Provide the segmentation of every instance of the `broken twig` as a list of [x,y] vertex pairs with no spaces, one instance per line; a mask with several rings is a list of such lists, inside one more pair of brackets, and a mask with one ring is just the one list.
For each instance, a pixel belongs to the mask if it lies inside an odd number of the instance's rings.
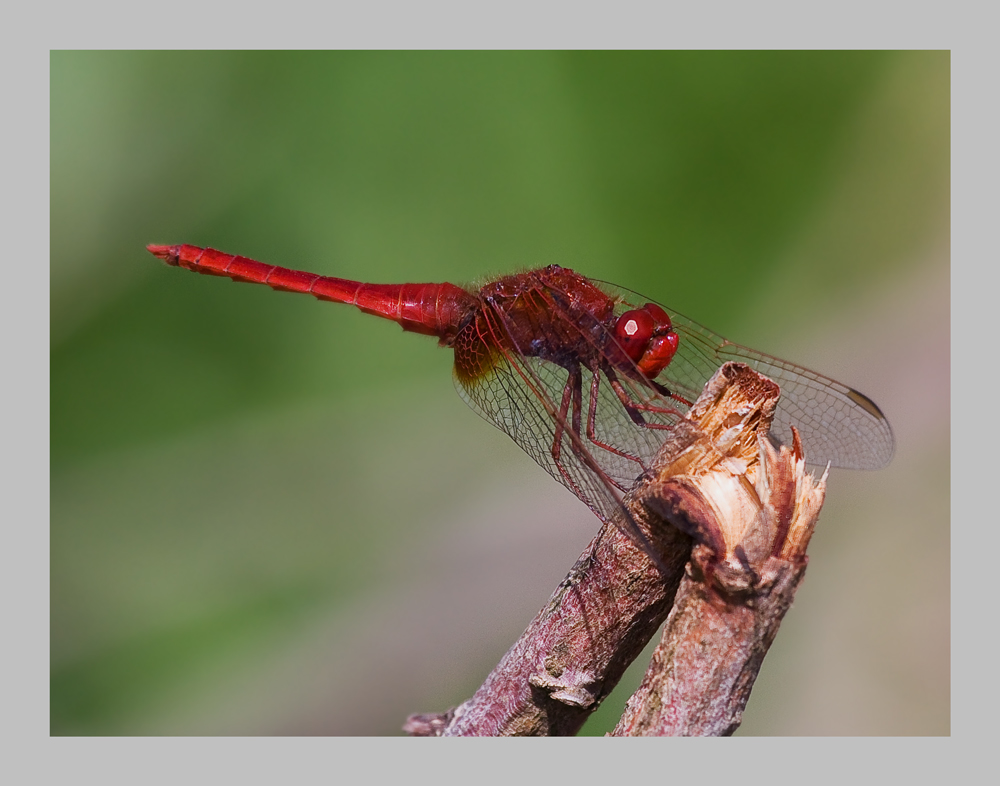
[[[410,716],[403,729],[413,736],[573,735],[611,690],[669,614],[667,629],[640,690],[631,700],[615,734],[725,734],[735,729],[762,659],[805,567],[804,551],[822,500],[823,487],[804,475],[800,449],[775,452],[765,438],[779,393],[776,385],[743,364],[728,363],[712,379],[686,417],[669,431],[652,467],[639,478],[622,502],[656,556],[659,566],[618,527],[605,524],[544,607],[470,700],[445,713]],[[697,627],[703,619],[714,637]],[[699,641],[708,642],[697,657]]]

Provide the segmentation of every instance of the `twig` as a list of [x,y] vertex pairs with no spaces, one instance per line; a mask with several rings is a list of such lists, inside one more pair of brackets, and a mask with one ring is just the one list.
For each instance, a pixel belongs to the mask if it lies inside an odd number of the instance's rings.
[[713,498],[710,507],[725,499],[727,518],[701,522],[722,537],[722,548],[696,544],[662,636],[639,689],[630,699],[613,735],[728,736],[738,727],[757,674],[807,567],[806,549],[824,499],[826,475],[817,482],[806,472],[796,431],[794,448],[776,451],[762,439],[760,463],[747,476],[754,486],[730,482],[727,488],[700,488]]
[[[777,386],[742,364],[727,364],[712,378],[686,418],[670,430],[652,468],[641,476],[622,502],[660,561],[660,568],[617,527],[605,525],[543,608],[471,699],[447,713],[410,716],[403,729],[413,736],[574,735],[610,691],[674,607],[670,624],[679,632],[677,625],[700,613],[695,590],[683,590],[685,614],[673,599],[683,577],[688,586],[693,580],[684,575],[693,540],[697,545],[696,576],[739,576],[730,563],[758,553],[762,547],[746,524],[735,523],[726,507],[755,496],[756,458],[764,443],[778,393]],[[703,676],[694,660],[688,659],[687,694],[657,680],[663,666],[674,666],[683,647],[674,649],[654,661],[643,685],[649,689],[630,703],[622,733],[686,733],[666,730],[652,706],[666,696],[692,701]],[[794,530],[792,517],[767,518],[775,532]],[[785,499],[791,491],[785,475],[780,475],[771,497]],[[748,694],[757,668],[750,677],[736,681]],[[749,649],[748,669],[763,646]],[[747,587],[756,587],[760,582],[745,580]],[[718,593],[705,598],[709,603],[717,599]],[[701,718],[696,711],[684,715]]]

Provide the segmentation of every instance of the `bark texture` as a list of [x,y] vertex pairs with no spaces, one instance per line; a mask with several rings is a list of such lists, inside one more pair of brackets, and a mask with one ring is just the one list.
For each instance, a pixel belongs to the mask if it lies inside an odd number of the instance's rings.
[[709,516],[701,523],[721,536],[721,544],[695,546],[661,639],[638,691],[632,696],[612,736],[724,736],[732,734],[739,725],[759,669],[808,565],[805,552],[825,495],[825,477],[817,481],[805,472],[797,432],[794,447],[776,450],[763,440],[760,446],[760,460],[743,479],[745,483],[734,480],[706,489],[713,496],[709,506],[718,512],[718,501],[725,500],[728,518],[713,524]]
[[632,697],[615,734],[729,734],[738,724],[757,671],[805,567],[804,550],[822,500],[822,481],[816,487],[805,474],[800,449],[774,451],[766,437],[778,395],[777,385],[744,365],[729,363],[718,370],[686,417],[670,430],[652,466],[624,497],[621,519],[604,526],[523,634],[471,698],[447,713],[411,715],[403,729],[413,736],[574,735],[669,615],[667,627],[640,690]]

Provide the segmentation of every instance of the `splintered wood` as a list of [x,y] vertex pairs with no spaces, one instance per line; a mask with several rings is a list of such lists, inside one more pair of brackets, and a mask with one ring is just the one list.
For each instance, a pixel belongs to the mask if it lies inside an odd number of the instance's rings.
[[642,537],[629,537],[624,514],[616,526],[605,525],[547,603],[471,699],[445,713],[410,716],[403,729],[414,736],[573,735],[611,690],[666,618],[667,625],[640,688],[630,700],[614,735],[726,735],[737,728],[761,663],[807,566],[805,552],[823,501],[825,477],[817,481],[806,473],[797,433],[793,447],[773,448],[766,436],[780,391],[775,384],[743,364],[727,363],[711,379],[685,419],[669,431],[652,467],[638,479],[622,502]]
[[[806,472],[797,432],[792,446],[775,450],[765,436],[766,427],[757,431],[752,444],[743,430],[727,431],[728,419],[741,410],[724,415],[725,407],[715,409],[715,430],[731,436],[733,441],[699,442],[691,446],[694,456],[680,455],[662,465],[643,503],[651,511],[691,534],[695,541],[685,575],[676,594],[665,630],[641,685],[630,701],[613,735],[679,735],[718,736],[731,734],[739,725],[758,670],[801,581],[807,564],[806,549],[824,500],[826,474],[818,481]],[[727,374],[738,390],[749,369],[723,369],[706,388],[705,394]],[[763,399],[772,402],[760,410],[764,424],[772,411],[777,389],[760,391]],[[685,462],[687,474],[675,474],[677,464]],[[727,388],[718,400],[734,395],[734,388]],[[704,395],[698,405],[709,405]]]

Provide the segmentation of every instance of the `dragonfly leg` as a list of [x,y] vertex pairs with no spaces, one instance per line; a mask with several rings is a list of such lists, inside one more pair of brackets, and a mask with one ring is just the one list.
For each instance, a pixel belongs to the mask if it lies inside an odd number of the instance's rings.
[[582,395],[582,379],[579,366],[574,366],[568,369],[569,376],[565,385],[558,415],[556,419],[556,427],[551,452],[553,458],[560,467],[561,443],[566,424],[567,414],[572,403],[573,411],[571,428],[578,434],[580,433],[580,399]]
[[[567,487],[579,496],[583,497],[578,485],[564,465],[562,458],[562,438],[568,432],[570,436],[570,448],[575,456],[587,467],[600,472],[600,467],[581,443],[582,415],[582,373],[578,364],[568,369],[569,375],[561,400],[551,452],[552,457]],[[599,441],[591,440],[597,445],[626,458],[633,458]],[[626,491],[625,487],[611,477],[606,479],[622,492]],[[588,421],[588,438],[593,430]],[[567,414],[571,418],[567,426]]]
[[[647,422],[641,413],[648,412],[673,415],[679,418],[684,414],[674,408],[666,408],[634,401],[623,386],[612,368],[605,367],[604,372],[608,378],[612,388],[621,402],[629,416],[635,424],[646,428],[659,429],[671,428],[670,424],[655,423]],[[667,391],[668,395],[681,401],[684,400],[674,396]]]
[[[582,374],[578,364],[568,368],[569,376],[565,385],[558,415],[556,419],[556,426],[551,451],[554,462],[560,473],[566,486],[581,499],[587,498],[562,461],[562,438],[566,432],[570,431],[570,445],[573,452],[587,467],[600,471],[594,460],[580,445],[580,433],[582,425]],[[571,410],[570,421],[567,429],[567,416]],[[620,485],[611,480],[614,485],[624,491]]]
[[694,403],[672,392],[665,386],[653,380],[647,380],[650,385],[662,396],[666,398],[671,398],[690,408]]
[[[639,457],[630,454],[600,440],[596,432],[596,417],[600,376],[600,372],[593,372],[588,412],[587,430],[586,434],[591,443],[607,451],[634,462],[643,470],[647,469]],[[646,425],[644,420],[636,413],[640,419],[637,423],[641,425]],[[633,413],[629,412],[634,421]]]
[[578,437],[581,433],[582,421],[582,374],[578,365],[576,368],[573,389],[572,422],[572,430]]

